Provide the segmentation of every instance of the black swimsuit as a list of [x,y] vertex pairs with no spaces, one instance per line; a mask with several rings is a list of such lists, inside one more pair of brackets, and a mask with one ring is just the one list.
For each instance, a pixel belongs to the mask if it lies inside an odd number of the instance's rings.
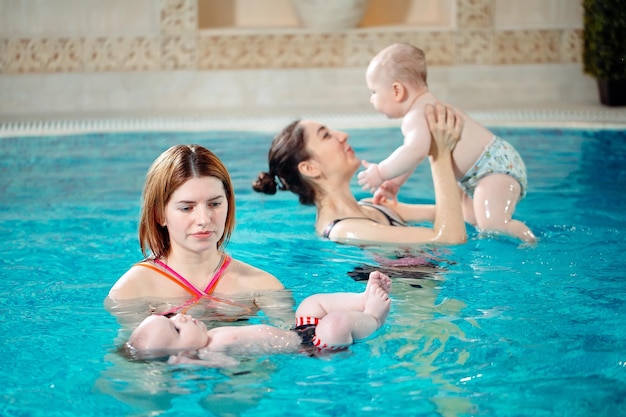
[[304,324],[291,329],[295,332],[302,338],[301,346],[305,348],[310,348],[314,346],[313,341],[315,336],[315,332],[317,325],[315,324]]
[[[386,207],[382,205],[379,205],[364,201],[359,201],[358,204],[362,206],[374,208],[380,212],[385,216],[388,221],[389,225],[394,226],[399,226],[406,227],[407,225],[397,214]],[[362,217],[345,217],[347,218],[336,219],[328,224],[324,230],[322,234],[323,237],[328,239],[331,232],[334,226],[338,223],[344,220],[353,219],[365,219]]]

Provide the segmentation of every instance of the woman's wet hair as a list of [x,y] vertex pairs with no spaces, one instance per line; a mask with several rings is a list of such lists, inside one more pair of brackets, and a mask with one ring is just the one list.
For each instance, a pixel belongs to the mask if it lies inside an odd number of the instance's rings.
[[213,152],[199,145],[176,145],[163,152],[153,163],[148,171],[142,196],[142,208],[139,227],[139,239],[142,253],[147,256],[149,251],[157,258],[168,255],[170,248],[169,235],[167,229],[161,225],[166,206],[173,193],[188,180],[192,178],[213,177],[221,181],[228,205],[228,211],[225,223],[224,233],[218,242],[218,250],[227,244],[234,228],[235,220],[235,204],[234,189],[228,171],[222,162]]
[[300,203],[306,205],[313,205],[315,201],[315,189],[312,183],[305,178],[300,172],[298,166],[300,162],[307,161],[311,157],[306,148],[306,139],[304,133],[304,129],[299,120],[295,120],[283,129],[273,140],[268,155],[269,172],[260,172],[257,180],[253,182],[252,187],[255,191],[271,195],[276,194],[277,190],[283,191],[288,190],[299,196]]
[[[267,194],[272,195],[276,194],[278,187],[277,181],[280,183],[280,179],[276,179],[276,177],[272,175],[268,172],[261,172],[258,177],[253,183],[253,189],[258,192],[261,192]],[[281,183],[281,190],[286,189]]]

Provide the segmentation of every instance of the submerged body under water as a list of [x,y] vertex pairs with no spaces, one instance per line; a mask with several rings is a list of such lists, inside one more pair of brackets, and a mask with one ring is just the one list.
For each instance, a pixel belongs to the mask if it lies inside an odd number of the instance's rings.
[[[502,237],[482,237],[468,225],[469,243],[447,248],[411,248],[409,260],[405,248],[362,248],[333,244],[314,235],[314,208],[300,206],[292,194],[285,192],[270,197],[252,192],[250,183],[265,168],[271,134],[236,132],[120,133],[49,137],[0,138],[0,234],[0,308],[3,344],[0,372],[3,382],[0,414],[9,416],[160,415],[291,415],[540,416],[615,416],[626,410],[626,290],[623,281],[626,222],[626,132],[613,130],[493,129],[520,151],[528,168],[529,194],[518,206],[515,217],[526,222],[540,239],[537,246],[524,246]],[[136,233],[142,183],[148,166],[159,153],[176,143],[200,143],[214,151],[231,171],[237,198],[237,226],[227,250],[231,255],[276,274],[297,302],[315,292],[362,291],[368,271],[381,267],[393,277],[392,308],[386,324],[372,337],[343,352],[317,359],[297,354],[245,358],[238,368],[220,370],[153,362],[130,362],[116,352],[125,335],[118,320],[104,308],[103,301],[114,282],[141,256]],[[392,128],[349,130],[357,156],[376,162],[397,146],[399,132]],[[401,201],[431,203],[434,197],[428,164],[424,162],[400,192]],[[254,313],[246,322],[264,322],[265,318]],[[354,192],[365,198],[355,181]]]

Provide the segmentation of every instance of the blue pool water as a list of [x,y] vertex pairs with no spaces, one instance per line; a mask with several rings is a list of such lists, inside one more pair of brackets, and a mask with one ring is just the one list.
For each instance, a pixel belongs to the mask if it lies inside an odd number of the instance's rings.
[[[0,138],[0,332],[2,338],[0,408],[1,416],[86,416],[91,415],[236,416],[304,415],[311,416],[618,416],[626,411],[626,286],[624,282],[626,237],[626,132],[611,130],[498,129],[498,133],[516,146],[524,158],[529,172],[529,195],[518,207],[516,216],[528,223],[541,240],[537,247],[521,247],[506,238],[481,238],[469,227],[469,244],[440,251],[441,267],[418,279],[401,271],[394,280],[392,311],[386,325],[373,337],[347,351],[321,360],[293,354],[249,359],[238,369],[224,370],[172,367],[162,363],[130,363],[115,354],[119,324],[103,307],[103,300],[115,280],[140,257],[136,234],[141,188],[146,169],[158,154],[175,143],[201,143],[216,152],[231,170],[237,194],[237,227],[227,251],[236,257],[274,273],[292,291],[296,302],[316,291],[361,291],[364,283],[353,279],[360,270],[379,261],[371,251],[324,242],[313,234],[314,209],[299,206],[293,194],[266,196],[252,192],[250,183],[265,167],[270,134],[233,132],[123,133]],[[380,160],[396,146],[399,133],[395,128],[348,131],[359,157]],[[427,164],[420,168],[403,190],[404,201],[432,202],[432,185]],[[355,182],[353,191],[363,196]]]

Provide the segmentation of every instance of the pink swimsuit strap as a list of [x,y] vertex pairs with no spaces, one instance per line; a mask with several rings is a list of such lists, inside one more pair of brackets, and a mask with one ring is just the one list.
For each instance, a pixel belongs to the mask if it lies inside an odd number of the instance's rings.
[[216,272],[204,291],[205,295],[212,294],[214,291],[215,287],[221,278],[223,273],[230,264],[233,258],[226,254],[222,261],[222,264],[217,272]]
[[184,288],[197,297],[200,297],[206,294],[195,286],[174,270],[159,259],[154,259],[153,262],[157,264],[163,268],[177,279],[181,283],[182,283]]
[[181,283],[180,279],[168,272],[154,265],[148,261],[143,261],[134,265],[148,268],[160,274],[169,279],[180,286],[185,290],[191,294],[197,297],[201,295],[198,292],[197,288],[189,283],[185,280]]
[[232,260],[232,258],[228,255],[224,254],[224,255],[221,261],[221,264],[209,283],[206,288],[202,291],[195,286],[174,270],[159,259],[155,259],[154,262],[156,263],[166,270],[175,277],[194,293],[197,297],[201,297],[209,295],[213,292],[215,287],[219,281],[227,267],[228,267]]
[[[187,301],[184,305],[175,307],[163,313],[163,315],[185,311],[193,305],[197,303],[202,299],[211,299],[215,301],[223,302],[229,304],[241,306],[237,303],[210,296],[221,278],[224,272],[230,264],[232,260],[231,256],[224,254],[221,264],[204,291],[199,289],[180,274],[159,259],[154,259],[153,262],[165,270],[164,271],[147,262],[138,263],[137,265],[147,267],[156,271],[167,277],[179,285],[195,297]],[[242,306],[248,310],[248,307]]]

